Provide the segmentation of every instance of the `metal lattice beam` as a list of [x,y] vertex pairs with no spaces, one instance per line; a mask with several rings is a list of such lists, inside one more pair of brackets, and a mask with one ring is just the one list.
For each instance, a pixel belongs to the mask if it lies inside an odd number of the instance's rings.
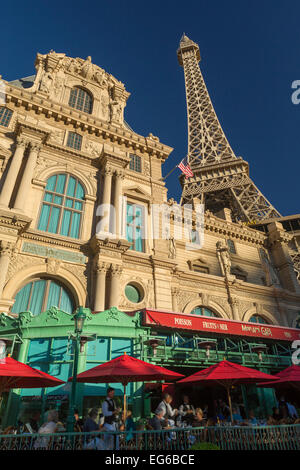
[[249,177],[248,164],[241,158],[237,158],[230,145],[219,122],[199,67],[200,53],[198,45],[184,35],[181,40],[179,48],[177,52],[180,65],[183,66],[185,79],[188,125],[188,160],[194,174],[193,178],[186,179],[182,177],[182,202],[190,202],[193,197],[199,197],[205,204],[206,208],[214,212],[223,207],[232,207],[234,220],[241,220],[245,221],[258,220],[274,217],[280,217],[280,214],[264,196]]

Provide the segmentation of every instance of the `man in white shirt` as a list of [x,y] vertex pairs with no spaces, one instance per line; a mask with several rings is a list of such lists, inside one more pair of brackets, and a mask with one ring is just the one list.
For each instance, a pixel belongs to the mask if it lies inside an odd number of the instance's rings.
[[[103,430],[108,431],[117,431],[117,417],[120,412],[120,408],[117,408],[115,403],[113,399],[114,397],[115,389],[109,387],[107,391],[107,396],[102,405],[102,413],[104,417],[104,421]],[[107,450],[113,449],[114,437],[116,435],[106,434],[104,437],[105,446]]]
[[178,409],[172,409],[171,404],[173,397],[169,394],[167,393],[163,395],[163,399],[160,403],[155,411],[156,416],[157,415],[162,413],[162,420],[168,420],[169,424],[172,426],[175,424],[174,419],[171,419],[176,417],[178,413]]

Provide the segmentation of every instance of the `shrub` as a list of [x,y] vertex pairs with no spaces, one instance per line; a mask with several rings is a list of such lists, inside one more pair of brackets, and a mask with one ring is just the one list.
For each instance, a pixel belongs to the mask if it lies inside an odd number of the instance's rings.
[[212,443],[206,442],[200,442],[202,443],[197,443],[191,446],[189,450],[220,450],[220,448],[216,445]]

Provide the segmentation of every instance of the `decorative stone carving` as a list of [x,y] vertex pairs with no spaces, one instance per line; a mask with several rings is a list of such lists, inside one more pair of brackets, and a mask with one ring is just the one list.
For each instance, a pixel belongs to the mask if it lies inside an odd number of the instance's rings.
[[223,241],[219,241],[216,243],[217,251],[217,255],[218,259],[221,269],[222,275],[226,277],[230,275],[231,265],[231,261],[228,247],[226,246],[224,241],[222,240]]
[[174,237],[170,237],[169,240],[168,253],[168,257],[172,259],[175,259],[176,257],[176,243]]
[[179,311],[184,311],[185,308],[187,304],[194,300],[199,299],[199,303],[201,302],[200,297],[198,293],[194,292],[179,291],[177,294],[177,303]]
[[61,265],[61,261],[58,260],[53,258],[47,258],[46,261],[46,265],[47,273],[50,274],[57,274]]
[[93,156],[98,157],[101,155],[103,145],[87,139],[84,146],[84,151],[89,154]]
[[111,113],[110,118],[111,122],[115,122],[114,121],[119,123],[120,122],[122,117],[123,107],[121,103],[117,101],[113,101],[110,105],[110,109]]
[[49,72],[45,71],[42,76],[39,87],[39,90],[45,93],[49,94],[51,87],[53,83],[53,74]]
[[265,273],[266,280],[267,286],[275,285],[276,286],[280,286],[280,282],[273,266],[269,259],[265,250],[260,248],[259,252],[262,264],[263,269]]
[[148,138],[156,142],[160,142],[160,139],[156,136],[155,136],[151,133],[149,133]]
[[[64,104],[68,104],[70,89],[76,86],[83,86],[93,95],[94,101],[97,105],[93,107],[93,115],[96,110],[97,117],[106,121],[110,121],[117,124],[123,124],[123,113],[126,102],[130,94],[126,92],[124,84],[98,66],[93,64],[90,55],[85,59],[68,57],[64,54],[59,54],[54,51],[50,51],[50,53],[43,55],[38,53],[35,64],[37,71],[35,84],[33,90],[47,95],[55,101],[60,101],[64,100]],[[67,93],[63,90],[67,88]]]

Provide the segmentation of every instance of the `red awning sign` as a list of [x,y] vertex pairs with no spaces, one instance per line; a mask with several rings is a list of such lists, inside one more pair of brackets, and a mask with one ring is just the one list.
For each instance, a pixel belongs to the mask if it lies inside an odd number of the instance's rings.
[[230,320],[179,313],[169,312],[162,312],[154,310],[145,309],[143,321],[145,326],[149,326],[164,327],[174,329],[189,330],[195,332],[203,332],[230,335],[243,336],[279,340],[293,341],[300,339],[300,329],[296,329],[292,328],[275,326],[266,324],[260,324],[248,322],[241,322]]

